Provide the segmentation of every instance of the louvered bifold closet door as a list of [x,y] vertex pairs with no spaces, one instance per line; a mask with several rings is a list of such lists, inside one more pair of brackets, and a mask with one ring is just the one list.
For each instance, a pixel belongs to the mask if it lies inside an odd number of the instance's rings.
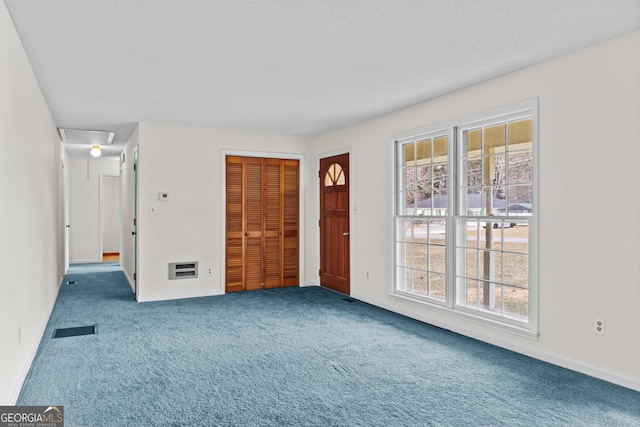
[[298,286],[299,280],[299,160],[268,159],[228,156],[226,161],[227,199],[226,213],[227,217],[226,248],[226,280],[225,287],[227,292],[287,286]]
[[227,292],[240,291],[244,289],[243,248],[244,242],[243,193],[243,188],[244,162],[243,158],[228,156],[226,160],[226,276],[226,280],[225,287]]
[[278,287],[282,286],[282,258],[283,254],[282,235],[282,201],[281,192],[282,182],[281,161],[278,159],[265,159],[264,191],[265,205],[264,219],[265,251],[265,287]]
[[264,257],[263,250],[264,246],[263,223],[264,206],[263,201],[263,159],[259,158],[246,158],[245,163],[246,171],[244,184],[245,202],[245,214],[246,218],[245,231],[245,254],[244,259],[245,281],[245,290],[251,290],[259,289],[265,286],[264,279]]
[[282,192],[283,194],[283,221],[282,225],[283,235],[283,286],[295,286],[299,284],[299,160],[282,160],[283,180]]

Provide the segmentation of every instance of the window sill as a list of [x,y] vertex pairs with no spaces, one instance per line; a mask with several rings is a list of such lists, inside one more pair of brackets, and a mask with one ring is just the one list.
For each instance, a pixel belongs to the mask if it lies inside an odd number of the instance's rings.
[[469,312],[446,307],[440,304],[411,296],[393,292],[388,292],[392,298],[418,306],[439,314],[444,314],[451,317],[464,320],[478,325],[485,326],[501,331],[511,333],[526,338],[537,341],[539,336],[538,331],[525,327],[503,322]]

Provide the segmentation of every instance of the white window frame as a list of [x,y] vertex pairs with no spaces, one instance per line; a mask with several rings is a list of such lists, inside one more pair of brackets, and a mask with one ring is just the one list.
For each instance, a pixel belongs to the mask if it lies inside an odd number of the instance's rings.
[[[390,295],[401,299],[415,302],[428,309],[443,312],[475,322],[506,330],[530,338],[537,339],[538,333],[538,254],[537,250],[539,198],[538,169],[538,98],[505,106],[393,135],[391,139],[392,161],[392,188],[391,243],[392,247]],[[508,317],[496,315],[457,304],[456,273],[457,224],[460,219],[475,218],[467,214],[461,215],[457,212],[460,198],[458,181],[459,143],[463,129],[525,115],[529,116],[533,119],[532,136],[532,163],[533,207],[532,215],[526,218],[529,223],[529,288],[527,321],[520,321]],[[398,195],[398,185],[402,182],[399,152],[399,146],[436,135],[446,134],[448,138],[448,183],[449,193],[446,220],[446,297],[444,301],[397,290],[399,257],[404,256],[398,251],[397,239],[399,231],[397,225],[399,217],[411,217],[400,213],[400,203]],[[436,216],[424,216],[425,220]],[[495,217],[499,220],[507,217]]]

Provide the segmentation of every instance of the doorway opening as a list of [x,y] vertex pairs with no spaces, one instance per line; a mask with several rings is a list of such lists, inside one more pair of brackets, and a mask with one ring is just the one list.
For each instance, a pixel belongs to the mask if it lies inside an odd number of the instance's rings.
[[120,195],[120,177],[115,175],[100,175],[100,237],[102,262],[120,262],[121,230]]

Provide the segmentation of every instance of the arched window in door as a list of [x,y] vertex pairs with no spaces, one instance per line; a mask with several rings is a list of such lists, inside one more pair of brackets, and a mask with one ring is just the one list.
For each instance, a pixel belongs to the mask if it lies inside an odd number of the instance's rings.
[[324,183],[325,187],[330,187],[335,185],[340,186],[346,184],[345,175],[343,169],[338,163],[334,163],[329,166],[328,170],[325,176]]

